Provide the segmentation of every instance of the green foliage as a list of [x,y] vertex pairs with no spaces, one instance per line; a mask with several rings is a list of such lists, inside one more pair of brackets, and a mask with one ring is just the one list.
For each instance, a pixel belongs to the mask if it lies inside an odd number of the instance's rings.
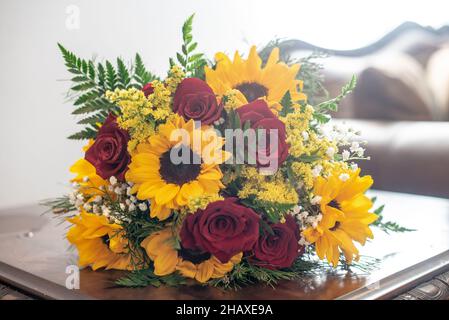
[[270,222],[275,223],[279,222],[282,217],[290,210],[296,205],[294,204],[282,203],[266,201],[259,200],[252,196],[246,199],[242,199],[241,202],[244,205],[251,208],[256,212],[260,213],[264,213]]
[[[374,209],[374,213],[378,215],[378,218],[372,225],[377,227],[383,231],[388,234],[391,232],[396,232],[401,233],[406,232],[417,231],[414,229],[409,229],[399,225],[398,223],[390,221],[384,221],[384,217],[383,217],[382,213],[384,209],[385,205],[382,205],[375,210]],[[375,198],[371,199],[374,203],[375,199]]]
[[[197,47],[198,43],[193,41],[192,29],[194,14],[192,14],[184,23],[182,29],[183,45],[182,43],[181,52],[176,52],[176,57],[177,61],[182,67],[184,71],[188,77],[196,77],[204,80],[204,67],[208,64],[203,53],[198,53],[195,51]],[[175,63],[173,58],[170,58],[170,64],[172,67]]]
[[121,58],[117,58],[115,67],[111,62],[106,60],[105,63],[98,63],[95,65],[94,61],[80,58],[60,44],[58,46],[64,59],[67,70],[74,76],[70,79],[73,83],[71,90],[74,94],[74,103],[75,108],[71,114],[84,116],[77,123],[86,126],[82,130],[70,136],[69,139],[81,140],[95,138],[98,130],[98,123],[103,123],[110,113],[119,113],[119,108],[103,97],[107,90],[124,89],[134,87],[141,89],[143,85],[157,78],[145,69],[141,57],[136,53],[135,63],[128,68]]
[[173,286],[175,287],[186,283],[186,279],[179,274],[175,273],[165,276],[156,276],[152,269],[145,269],[131,272],[126,276],[119,279],[115,281],[116,284],[123,287],[143,287],[150,286],[159,287],[162,285]]
[[293,112],[293,105],[291,97],[290,91],[287,91],[283,97],[281,101],[281,105],[282,107],[281,111],[279,113],[280,116],[284,117],[288,114],[292,112]]
[[69,196],[63,196],[61,197],[44,200],[39,203],[41,205],[48,208],[47,212],[46,213],[51,211],[52,212],[56,214],[64,214],[75,211],[76,209],[74,205],[70,202]]
[[321,268],[321,263],[307,259],[298,258],[290,268],[276,270],[272,270],[254,265],[249,262],[245,259],[239,264],[235,266],[233,270],[223,278],[210,280],[207,284],[217,287],[236,290],[251,284],[260,283],[273,287],[281,280],[298,280],[305,276],[315,274],[318,269]]
[[135,66],[134,73],[133,77],[135,81],[141,88],[146,84],[158,78],[150,72],[146,70],[141,57],[138,53],[136,53],[135,60]]
[[323,124],[329,122],[331,118],[327,113],[331,111],[331,112],[335,112],[338,110],[338,106],[342,99],[352,92],[355,88],[357,82],[355,74],[351,79],[342,89],[340,94],[336,97],[332,99],[322,102],[315,107],[314,118],[318,123]]
[[323,84],[324,79],[322,73],[323,65],[316,60],[325,58],[329,55],[321,52],[314,52],[309,55],[301,58],[296,61],[301,65],[301,67],[299,72],[297,78],[303,80],[303,92],[307,95],[308,99],[308,103],[314,104],[321,99],[325,99],[328,95],[328,93]]

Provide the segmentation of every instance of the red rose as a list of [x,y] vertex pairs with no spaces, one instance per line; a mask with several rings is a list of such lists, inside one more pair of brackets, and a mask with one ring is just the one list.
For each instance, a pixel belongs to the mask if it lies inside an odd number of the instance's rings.
[[259,237],[259,221],[260,217],[251,209],[237,203],[237,198],[227,198],[223,200],[211,203],[203,210],[199,210],[194,214],[189,215],[184,221],[180,232],[181,240],[181,244],[183,248],[202,252],[206,251],[218,258],[222,263],[226,263],[235,255],[241,252],[251,250]]
[[[260,129],[266,129],[266,150],[257,150],[256,156],[256,160],[258,167],[267,167],[277,158],[277,167],[281,166],[288,156],[289,147],[286,141],[286,131],[284,123],[277,118],[270,109],[265,101],[259,99],[240,107],[236,110],[243,126],[248,120],[251,128],[255,130]],[[277,140],[278,138],[277,148],[271,148],[270,143],[272,136],[270,129],[277,130]]]
[[146,84],[145,84],[142,89],[142,90],[144,93],[145,97],[147,97],[154,92],[154,90],[153,86],[151,82],[150,82]]
[[96,169],[97,174],[104,179],[108,179],[112,176],[114,176],[120,181],[124,181],[124,175],[128,168],[128,164],[130,163],[130,156],[127,150],[127,145],[130,138],[127,131],[118,127],[116,120],[116,116],[110,114],[99,130],[94,143],[87,151],[84,158],[93,165]]
[[193,119],[207,125],[211,124],[220,118],[223,109],[223,105],[218,103],[215,94],[207,83],[200,79],[196,78],[185,78],[178,86],[174,95],[173,106],[173,111],[177,113],[187,120]]
[[261,235],[253,250],[253,256],[251,259],[251,263],[270,269],[286,268],[291,266],[297,257],[303,253],[304,247],[299,245],[298,242],[300,238],[299,228],[292,216],[288,215],[287,214],[285,223],[272,224],[271,226],[273,234],[266,232],[265,234]]

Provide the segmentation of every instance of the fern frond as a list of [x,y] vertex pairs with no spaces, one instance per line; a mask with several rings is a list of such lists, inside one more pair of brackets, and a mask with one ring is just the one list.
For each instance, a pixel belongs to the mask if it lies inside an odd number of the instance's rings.
[[[197,42],[193,42],[193,34],[192,36],[194,14],[192,14],[184,23],[182,27],[182,33],[183,43],[181,47],[181,52],[176,52],[176,59],[179,64],[183,69],[187,76],[192,77],[198,77],[204,79],[204,68],[207,64],[207,61],[204,57],[204,53],[194,53],[197,48]],[[175,63],[174,59],[170,57],[170,66],[173,66]]]

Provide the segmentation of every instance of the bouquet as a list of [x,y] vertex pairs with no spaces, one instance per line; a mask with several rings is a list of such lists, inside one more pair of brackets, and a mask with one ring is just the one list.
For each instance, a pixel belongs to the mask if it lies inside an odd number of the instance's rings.
[[81,59],[59,44],[68,71],[73,75],[71,90],[75,108],[73,114],[83,116],[79,122],[84,128],[69,139],[87,139],[82,158],[71,166],[73,191],[69,195],[48,202],[55,212],[65,212],[64,218],[71,223],[67,240],[78,249],[80,267],[128,270],[128,274],[116,281],[123,286],[174,285],[195,281],[201,284],[227,286],[263,282],[271,285],[282,279],[296,279],[312,269],[351,264],[359,259],[359,249],[354,243],[363,244],[374,236],[370,227],[379,217],[379,212],[372,211],[373,201],[364,194],[374,182],[370,176],[363,176],[354,161],[366,159],[358,133],[344,126],[330,126],[329,111],[335,111],[340,100],[355,87],[354,77],[338,97],[313,105],[313,88],[319,82],[311,75],[320,68],[310,58],[294,61],[281,57],[275,41],[260,52],[252,46],[246,58],[237,52],[231,57],[219,51],[211,62],[198,49],[192,37],[193,14],[184,24],[182,49],[171,62],[167,76],[161,79],[146,69],[139,53],[129,66],[119,57],[115,63]]

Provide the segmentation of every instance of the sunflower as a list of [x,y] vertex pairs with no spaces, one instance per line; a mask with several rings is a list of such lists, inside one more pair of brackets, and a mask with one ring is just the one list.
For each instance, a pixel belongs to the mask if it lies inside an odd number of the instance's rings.
[[288,90],[293,101],[297,101],[306,100],[306,95],[301,92],[302,88],[302,81],[295,79],[300,68],[300,64],[294,64],[289,66],[282,62],[279,62],[279,49],[274,47],[264,67],[262,69],[262,61],[257,52],[255,46],[252,46],[247,60],[242,59],[237,51],[232,62],[224,53],[218,53],[215,55],[216,65],[215,69],[205,68],[206,81],[211,87],[216,94],[220,97],[230,92],[237,90],[239,94],[237,98],[240,104],[243,105],[260,98],[265,98],[270,106],[275,110],[279,110],[280,102]]
[[81,267],[90,266],[94,270],[103,267],[107,269],[129,270],[133,269],[132,259],[128,249],[128,241],[126,240],[121,226],[117,224],[113,224],[104,216],[100,216],[82,211],[79,215],[66,219],[73,224],[67,234],[67,240],[77,247],[79,254],[79,264]]
[[354,257],[358,260],[358,250],[353,243],[353,239],[364,246],[367,238],[373,238],[373,234],[368,225],[377,220],[377,215],[369,212],[372,206],[372,202],[364,193],[373,183],[371,176],[359,177],[360,169],[353,171],[352,170],[334,170],[332,175],[327,179],[320,177],[317,178],[314,185],[314,194],[321,197],[320,206],[322,215],[322,219],[315,229],[310,227],[303,231],[306,240],[315,244],[317,255],[322,259],[326,258],[334,267],[338,264],[341,249],[347,262],[351,263]]
[[[189,199],[206,194],[216,195],[223,186],[221,182],[222,174],[219,165],[226,160],[229,154],[223,151],[224,139],[218,137],[212,128],[205,126],[196,129],[193,120],[186,122],[179,115],[174,115],[172,119],[159,126],[159,132],[149,138],[148,143],[139,144],[136,151],[132,156],[132,160],[126,175],[126,180],[134,183],[131,192],[136,193],[139,200],[151,200],[150,217],[157,217],[161,220],[167,219],[170,215],[172,210],[177,209],[188,204]],[[174,155],[183,157],[188,156],[188,161],[179,160],[179,164],[172,159]]]
[[[82,158],[75,163],[70,167],[70,172],[76,174],[76,177],[70,181],[80,184],[80,192],[87,196],[91,196],[90,201],[94,200],[92,196],[99,195],[104,193],[100,188],[105,186],[109,183],[102,178],[98,175],[97,175],[95,167],[89,162],[86,159]],[[90,140],[89,142],[83,149],[84,152],[88,150],[93,144],[95,140]]]
[[240,253],[231,258],[227,263],[222,263],[214,256],[206,252],[202,253],[195,252],[181,248],[179,251],[174,248],[174,236],[171,228],[167,228],[152,234],[142,241],[141,245],[146,251],[150,259],[154,261],[154,273],[158,276],[162,276],[170,274],[177,271],[184,276],[190,278],[195,279],[201,283],[204,283],[210,279],[221,278],[233,269],[234,265],[240,262],[243,254]]

